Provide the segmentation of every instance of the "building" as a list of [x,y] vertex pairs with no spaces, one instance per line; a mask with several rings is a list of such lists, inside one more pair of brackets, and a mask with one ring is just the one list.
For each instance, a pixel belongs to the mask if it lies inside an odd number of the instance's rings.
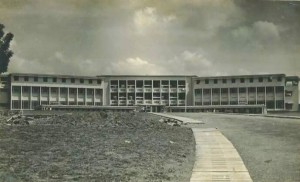
[[248,75],[207,77],[199,77],[195,75],[145,75],[141,76],[131,75],[103,75],[90,77],[84,76],[57,75],[39,74],[29,74],[13,73],[8,75],[2,75],[0,85],[0,106],[8,108],[11,110],[32,110],[40,106],[56,109],[92,108],[96,109],[107,108],[133,108],[137,106],[141,106],[148,111],[159,112],[166,109],[170,111],[186,111],[190,112],[209,111],[236,112],[261,112],[264,107],[270,111],[299,111],[299,90],[298,85],[299,81],[299,77],[295,76],[287,76],[283,74]]

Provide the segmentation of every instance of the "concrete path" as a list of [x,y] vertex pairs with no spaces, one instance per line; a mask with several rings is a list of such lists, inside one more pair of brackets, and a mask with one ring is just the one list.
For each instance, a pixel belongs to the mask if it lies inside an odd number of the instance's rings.
[[[193,133],[195,138],[196,146],[195,156],[195,161],[190,182],[252,182],[250,175],[241,158],[237,151],[230,141],[218,130],[214,128],[192,128]],[[151,113],[157,115],[174,119],[182,121],[184,123],[188,123],[193,124],[198,123],[205,124],[201,121],[195,120],[190,118],[175,116],[162,113]]]
[[153,114],[164,117],[173,119],[178,120],[183,122],[183,124],[204,124],[204,122],[202,121],[197,120],[189,118],[177,116],[170,115],[163,113],[151,113]]
[[190,181],[193,182],[211,182],[215,181],[230,182],[252,182],[252,180],[248,172],[248,171],[238,153],[230,141],[221,134],[221,132],[216,129],[212,129],[192,128],[194,135],[196,143],[196,159]]

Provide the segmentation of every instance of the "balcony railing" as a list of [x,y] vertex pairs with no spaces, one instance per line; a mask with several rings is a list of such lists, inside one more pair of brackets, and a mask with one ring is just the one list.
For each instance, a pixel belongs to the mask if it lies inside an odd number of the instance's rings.
[[118,102],[115,100],[111,100],[110,103],[110,105],[118,105]]
[[111,87],[110,92],[117,92],[119,90],[116,88],[112,88]]
[[178,105],[183,106],[181,105],[185,105],[185,100],[179,100],[177,101]]
[[173,93],[177,92],[177,88],[170,88],[170,92]]
[[143,100],[137,100],[134,102],[138,105],[139,104],[143,104]]
[[155,100],[154,99],[153,104],[160,104],[160,100]]
[[153,93],[159,93],[160,92],[160,88],[153,88]]
[[124,100],[119,100],[119,105],[126,105],[126,101]]
[[179,88],[178,87],[177,92],[182,93],[183,93],[187,90],[184,88]]
[[161,100],[161,104],[164,105],[168,105],[169,101],[168,103],[168,100]]
[[124,88],[119,88],[119,92],[126,92],[126,89]]
[[129,93],[135,92],[135,89],[133,88],[127,88],[127,92],[131,92]]
[[136,88],[136,92],[143,92],[143,88]]
[[128,100],[127,103],[127,105],[133,105],[135,103],[134,100]]
[[152,92],[152,88],[144,88],[144,92],[148,92],[146,93]]
[[161,92],[165,93],[168,92],[169,92],[169,88],[161,88]]
[[177,105],[177,101],[175,100],[170,100],[170,105],[175,106],[173,105]]
[[152,100],[144,100],[144,104],[152,104]]

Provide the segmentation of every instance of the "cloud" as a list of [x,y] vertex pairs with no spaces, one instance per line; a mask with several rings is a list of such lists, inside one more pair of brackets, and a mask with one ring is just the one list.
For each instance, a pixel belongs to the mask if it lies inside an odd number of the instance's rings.
[[138,74],[143,75],[147,74],[151,75],[160,74],[167,74],[167,72],[164,68],[159,65],[154,64],[142,59],[138,57],[134,58],[128,58],[124,61],[120,61],[116,63],[113,63],[111,64],[112,68],[112,74]]
[[146,7],[146,8],[135,11],[133,19],[136,29],[139,34],[146,34],[144,33],[149,32],[159,29],[164,28],[169,23],[175,20],[177,16],[173,15],[164,16],[162,15],[158,15],[157,10],[156,8],[152,7]]
[[256,21],[250,26],[242,26],[235,29],[231,32],[233,39],[236,43],[239,43],[252,48],[263,48],[266,46],[279,41],[280,39],[280,34],[279,29],[274,23],[265,21]]

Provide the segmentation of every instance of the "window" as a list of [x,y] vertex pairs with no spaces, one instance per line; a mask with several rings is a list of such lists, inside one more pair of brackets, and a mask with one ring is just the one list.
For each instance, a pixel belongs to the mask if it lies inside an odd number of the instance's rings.
[[97,84],[101,84],[102,80],[100,79],[98,79],[97,82]]
[[66,78],[62,78],[62,83],[66,83]]
[[292,96],[293,94],[293,92],[291,91],[286,91],[285,94],[285,96]]
[[234,78],[230,80],[232,81],[230,82],[235,83],[235,79]]
[[93,82],[93,80],[91,79],[89,79],[89,84],[92,84]]
[[221,88],[221,93],[224,94],[228,93],[228,88]]
[[15,93],[20,93],[21,87],[19,86],[13,86],[12,88],[12,92]]
[[39,93],[39,87],[32,87],[32,93]]
[[232,94],[233,93],[237,93],[237,88],[230,88],[230,93]]
[[19,81],[19,76],[14,76],[14,81]]
[[79,94],[83,94],[84,93],[84,89],[83,88],[79,88],[78,91]]
[[268,82],[272,82],[272,77],[268,77]]
[[253,83],[253,78],[250,78],[249,81],[251,83]]
[[263,82],[263,78],[261,77],[260,76],[258,80],[260,81],[258,82]]
[[84,83],[84,79],[80,79],[80,83]]
[[242,77],[240,80],[241,83],[244,83],[245,81],[244,77],[243,79]]
[[75,78],[71,78],[71,83],[75,83]]
[[205,84],[209,84],[209,80],[207,79],[205,79]]
[[282,77],[277,77],[277,81],[280,82],[282,81]]
[[28,93],[29,91],[29,87],[22,87],[22,92],[24,93]]
[[25,76],[24,79],[24,81],[27,81],[25,82],[29,81],[29,77],[27,76]]
[[216,79],[214,79],[214,84],[217,84],[218,82],[218,80]]
[[34,82],[38,82],[38,77],[34,77]]
[[47,77],[43,77],[43,82],[47,82],[48,80],[48,78]]
[[246,93],[246,88],[239,88],[239,93]]
[[200,80],[196,80],[196,84],[200,84]]
[[57,78],[53,77],[55,78],[52,78],[53,83],[54,82],[57,82]]
[[249,93],[255,93],[256,92],[256,88],[254,87],[249,87],[248,90]]
[[224,79],[223,78],[222,83],[227,83],[227,81],[228,80]]

